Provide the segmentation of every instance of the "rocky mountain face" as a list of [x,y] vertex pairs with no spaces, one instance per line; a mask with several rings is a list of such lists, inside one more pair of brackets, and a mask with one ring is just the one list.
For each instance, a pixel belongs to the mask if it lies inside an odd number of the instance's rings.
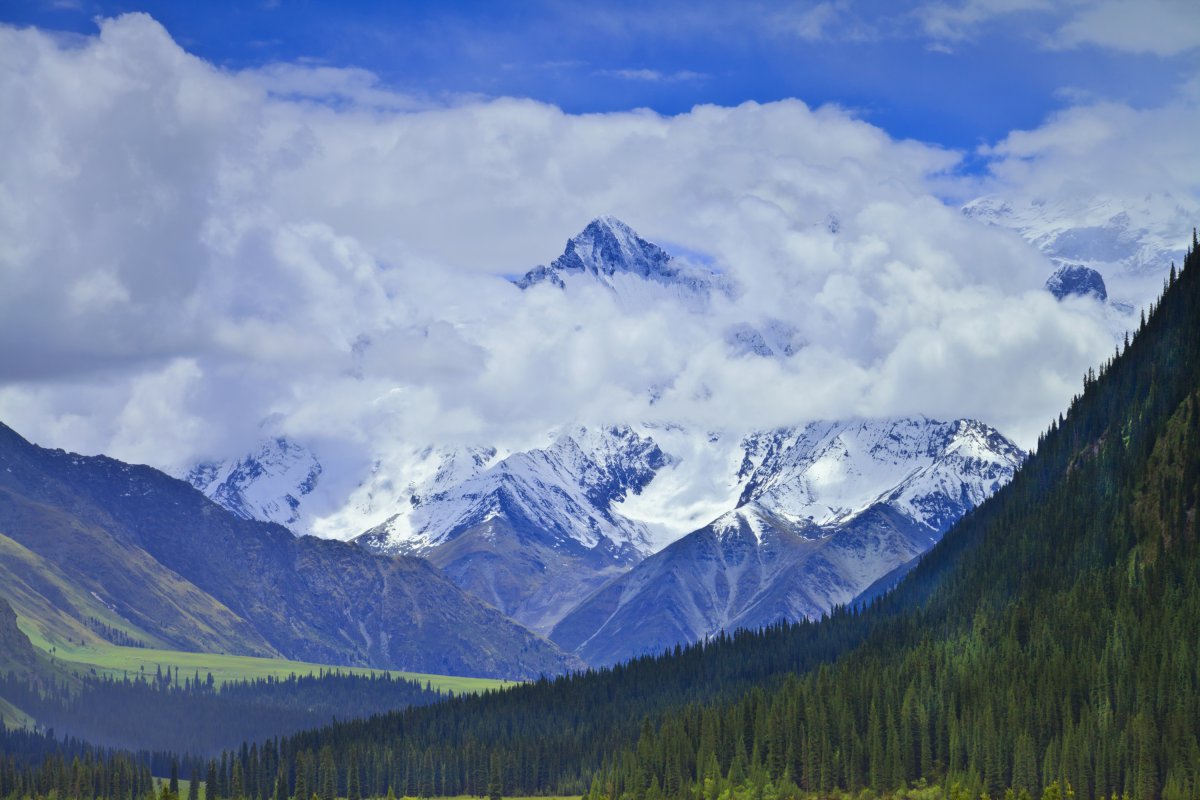
[[0,668],[6,674],[10,672],[20,675],[35,671],[39,660],[37,654],[25,633],[21,631],[17,624],[17,617],[11,605],[4,598],[0,596]]
[[429,484],[412,493],[409,507],[355,540],[374,551],[418,555],[429,559],[460,586],[533,630],[546,631],[581,597],[617,574],[621,574],[651,551],[645,526],[618,513],[617,504],[642,490],[669,459],[653,440],[623,427],[596,430],[576,429],[558,438],[550,447],[515,453],[463,478],[452,456]]
[[1074,296],[1083,297],[1092,297],[1102,302],[1106,302],[1108,298],[1106,286],[1102,276],[1098,271],[1082,265],[1070,264],[1057,268],[1047,280],[1044,287],[1059,300]]
[[262,441],[256,451],[241,458],[198,464],[185,475],[184,479],[220,505],[241,518],[273,522],[298,529],[301,525],[300,502],[315,489],[323,469],[313,454],[305,448],[281,436]]
[[212,502],[189,485],[150,468],[130,465],[105,457],[86,457],[38,448],[0,424],[0,529],[26,559],[39,559],[54,570],[36,570],[59,578],[0,585],[0,595],[31,615],[46,607],[78,620],[87,613],[70,599],[86,595],[97,599],[129,633],[178,648],[258,655],[277,655],[321,663],[375,666],[435,673],[504,677],[530,677],[561,672],[579,663],[459,589],[424,560],[373,554],[348,543],[295,536],[279,525],[241,519]]
[[898,572],[931,547],[956,520],[1010,479],[1024,453],[990,427],[968,420],[946,423],[918,418],[883,422],[825,423],[748,437],[743,443],[744,459],[737,475],[742,490],[738,507],[650,557],[585,600],[553,628],[550,638],[593,665],[606,665],[741,627],[757,628],[779,620],[818,617],[836,605],[848,604],[886,576]]

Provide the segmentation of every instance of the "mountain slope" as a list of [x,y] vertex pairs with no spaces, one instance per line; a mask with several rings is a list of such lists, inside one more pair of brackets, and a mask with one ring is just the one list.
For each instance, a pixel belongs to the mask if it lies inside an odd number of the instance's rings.
[[27,637],[18,627],[16,614],[10,604],[0,596],[0,674],[13,673],[17,675],[24,675],[38,670],[40,658]]
[[[125,624],[184,649],[218,648],[241,654],[279,654],[306,661],[382,666],[424,672],[522,678],[562,670],[573,663],[551,646],[465,594],[421,560],[373,555],[350,544],[293,536],[283,527],[238,519],[184,483],[149,468],[128,465],[105,457],[85,457],[35,447],[0,425],[0,532],[57,568],[54,574],[77,587],[76,596],[94,591]],[[80,623],[84,612],[59,593],[39,591],[34,598]],[[0,590],[20,607],[24,595],[6,583]]]
[[[641,491],[668,459],[653,441],[625,427],[595,430],[577,429],[559,438],[551,447],[516,453],[458,483],[451,479],[413,496],[410,509],[355,540],[374,551],[425,556],[458,585],[533,630],[547,631],[581,596],[638,562],[649,549],[645,527],[615,512],[615,506],[628,495]],[[438,474],[455,475],[453,469]]]
[[609,664],[742,628],[760,628],[782,620],[817,618],[840,605],[846,605],[886,575],[913,561],[932,546],[950,525],[1009,480],[1024,456],[1018,448],[991,428],[970,420],[943,423],[919,418],[852,423],[822,423],[747,437],[738,473],[739,507],[650,557],[579,604],[551,631],[551,639],[594,665]]

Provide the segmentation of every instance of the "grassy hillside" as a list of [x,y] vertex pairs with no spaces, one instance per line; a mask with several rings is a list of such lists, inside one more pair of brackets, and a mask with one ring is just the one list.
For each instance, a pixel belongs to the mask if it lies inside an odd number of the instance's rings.
[[448,693],[463,695],[509,686],[504,681],[329,666],[288,660],[119,646],[103,642],[46,639],[38,622],[18,618],[6,600],[0,597],[0,718],[8,729],[48,729],[100,745],[138,750],[156,749],[201,755],[217,752],[246,739],[262,739],[322,725],[339,718],[363,716],[439,701]]
[[34,646],[53,657],[55,663],[65,671],[113,676],[153,675],[158,668],[178,668],[181,677],[198,673],[202,678],[211,672],[217,684],[262,678],[313,675],[334,670],[347,675],[390,675],[395,678],[428,683],[434,690],[458,694],[471,693],[514,686],[516,682],[495,679],[439,675],[390,670],[325,665],[284,659],[117,646],[106,643],[69,644],[43,638],[38,625],[18,618],[18,625],[29,637]]
[[217,600],[151,557],[145,550],[113,534],[102,522],[33,500],[0,485],[0,593],[24,619],[36,621],[40,637],[56,644],[71,641],[102,643],[106,637],[164,648],[238,652],[263,656],[281,655],[258,632]]

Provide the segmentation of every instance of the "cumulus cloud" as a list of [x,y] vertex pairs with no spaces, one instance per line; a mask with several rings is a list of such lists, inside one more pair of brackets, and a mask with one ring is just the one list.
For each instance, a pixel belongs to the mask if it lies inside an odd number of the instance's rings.
[[[712,429],[751,429],[823,418],[917,412],[982,418],[1029,442],[1070,397],[1079,375],[1112,350],[1104,318],[1095,305],[1052,302],[1040,289],[1049,265],[1013,236],[976,225],[937,198],[960,156],[939,148],[895,139],[837,107],[810,108],[798,101],[696,109],[670,118],[647,112],[573,115],[528,99],[461,99],[439,107],[393,95],[364,73],[292,66],[247,73],[225,72],[187,54],[149,16],[132,15],[102,22],[99,36],[70,46],[34,31],[0,30],[0,340],[0,418],[42,443],[171,467],[244,450],[259,435],[285,433],[320,447],[330,480],[349,480],[395,443],[526,443],[570,422],[679,421]],[[702,315],[666,301],[627,309],[603,289],[520,291],[504,278],[553,259],[570,236],[599,214],[614,214],[649,238],[700,254],[738,287]],[[1109,140],[1098,122],[1064,116],[1038,131],[1014,135],[995,147],[996,180],[1032,183],[1038,158],[1073,158],[1063,125],[1090,130],[1093,153]],[[732,354],[723,336],[727,325],[785,321],[802,347],[786,361]],[[1111,142],[1153,124],[1125,122]]]

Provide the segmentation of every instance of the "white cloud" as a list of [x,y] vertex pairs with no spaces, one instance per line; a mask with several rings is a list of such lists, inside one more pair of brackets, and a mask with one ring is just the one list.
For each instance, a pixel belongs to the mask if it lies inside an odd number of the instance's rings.
[[[981,151],[990,161],[988,178],[974,190],[1004,196],[1019,212],[1056,220],[1061,224],[1085,230],[1111,224],[1117,216],[1122,227],[1137,235],[1130,247],[1146,249],[1147,262],[1133,271],[1108,271],[1105,275],[1111,297],[1138,305],[1149,303],[1161,289],[1161,279],[1167,267],[1156,254],[1173,252],[1181,255],[1200,216],[1200,151],[1195,147],[1193,131],[1200,118],[1200,99],[1186,92],[1175,100],[1157,108],[1135,109],[1123,104],[1104,102],[1065,109],[1034,130],[1012,132],[1000,142]],[[1136,262],[1144,256],[1133,254]]]
[[[574,115],[530,100],[457,101],[435,108],[392,95],[363,73],[291,66],[253,73],[226,73],[184,53],[151,18],[134,15],[104,22],[100,36],[69,48],[35,31],[0,30],[0,341],[22,343],[0,350],[0,418],[43,443],[169,466],[238,450],[267,428],[319,444],[328,470],[348,475],[397,441],[525,441],[572,420],[677,419],[709,427],[763,427],[814,418],[916,412],[979,417],[1030,439],[1069,399],[1079,375],[1111,350],[1099,312],[1086,304],[1054,304],[1038,291],[1048,269],[1041,257],[1009,235],[981,228],[935,199],[959,156],[914,142],[899,142],[838,108],[811,109],[798,101],[696,109],[673,118],[644,112]],[[589,219],[607,212],[628,221],[645,236],[707,255],[740,285],[740,294],[703,317],[665,303],[627,310],[602,291],[518,290],[500,277],[549,261]],[[1146,134],[1150,160],[1176,152],[1143,123],[1122,122],[1117,111],[1094,118],[1065,116],[996,146],[997,179],[1036,184],[1034,165],[1048,153],[1091,176],[1070,149],[1082,130],[1091,153]],[[791,323],[806,346],[787,362],[732,357],[723,340],[724,325],[770,317]],[[836,236],[825,225],[831,213],[842,223]],[[648,404],[650,386],[662,387],[659,402]]]
[[1163,56],[1174,56],[1200,47],[1200,14],[1193,0],[1104,0],[1081,9],[1060,28],[1053,42],[1058,46],[1066,47],[1093,45],[1131,53],[1147,53]]
[[870,41],[879,37],[879,31],[867,22],[862,15],[856,13],[848,0],[827,0],[816,4],[806,3],[793,4],[768,17],[773,29],[785,32],[806,41]]
[[937,43],[955,43],[974,39],[984,25],[1002,17],[1029,12],[1048,12],[1056,9],[1056,4],[1050,0],[963,0],[959,2],[933,2],[917,6],[914,13],[923,33]]
[[1129,53],[1147,53],[1167,57],[1175,56],[1200,47],[1200,17],[1192,0],[1072,0],[1064,3],[1047,0],[958,0],[954,2],[930,2],[917,6],[914,13],[923,34],[931,39],[935,47],[946,49],[958,43],[977,40],[988,28],[1017,15],[1034,15],[1045,32],[1040,38],[1043,45],[1054,50],[1091,46]]
[[705,79],[706,75],[697,71],[685,70],[666,72],[653,69],[639,68],[641,69],[626,69],[602,70],[597,73],[604,76],[620,78],[626,80],[659,83],[671,83],[683,81],[692,81]]

